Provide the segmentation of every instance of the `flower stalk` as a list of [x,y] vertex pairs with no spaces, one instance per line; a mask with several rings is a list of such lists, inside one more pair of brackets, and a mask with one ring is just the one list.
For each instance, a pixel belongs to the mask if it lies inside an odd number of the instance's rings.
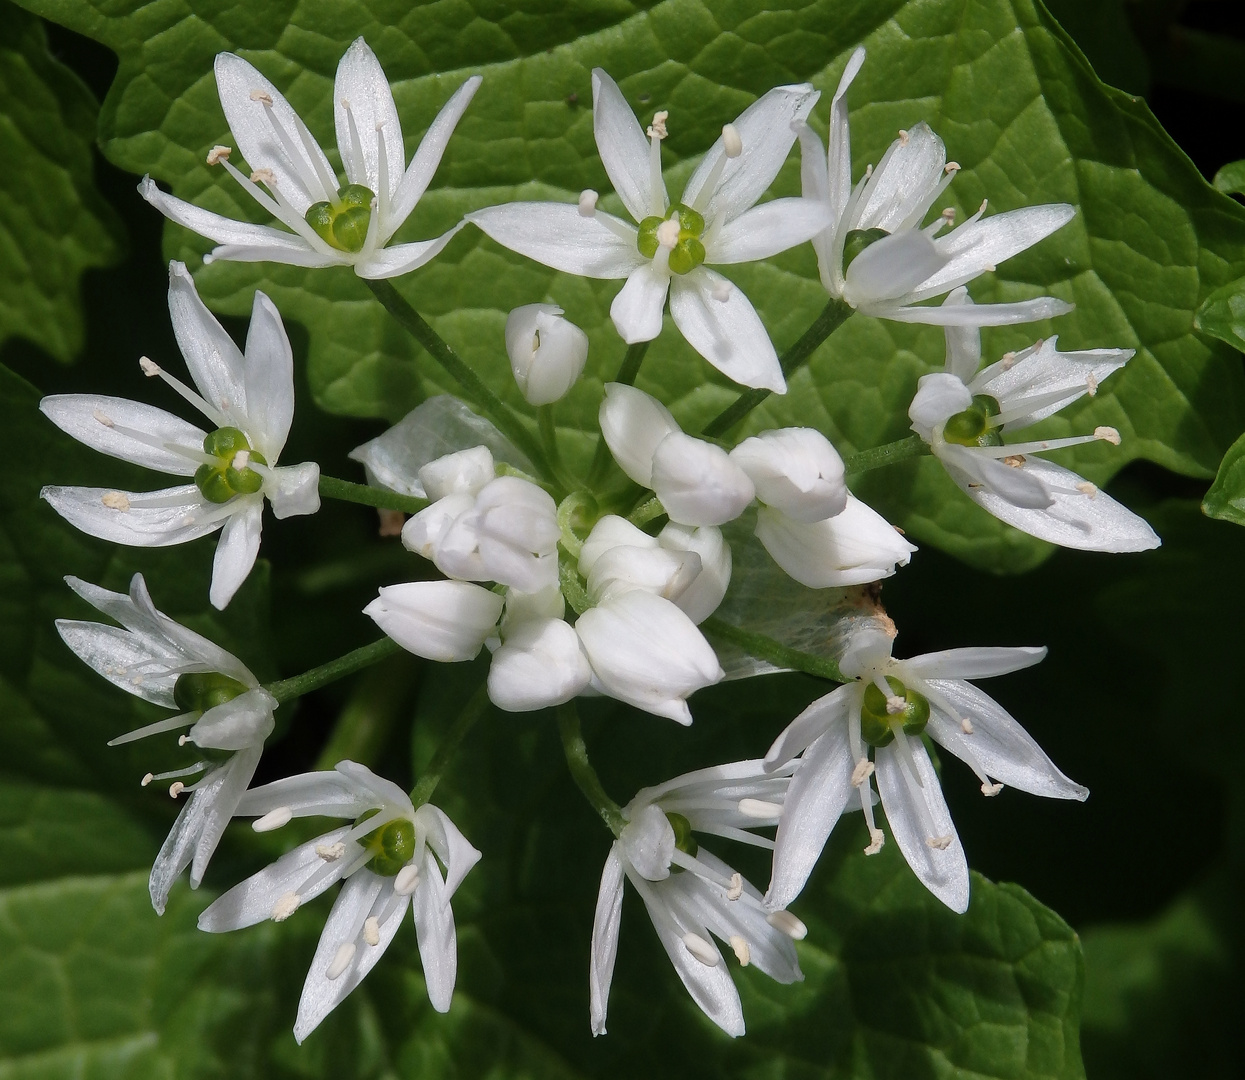
[[372,665],[401,651],[401,646],[391,639],[386,637],[356,649],[332,661],[290,678],[268,684],[263,688],[280,703],[292,700]]
[[406,495],[380,488],[373,487],[323,475],[319,479],[319,491],[322,497],[378,508],[398,511],[408,514],[416,514],[428,505],[428,500]]
[[927,444],[918,436],[913,436],[859,452],[845,459],[844,465],[845,475],[856,475],[876,469],[910,460],[927,455],[931,452]]
[[412,804],[416,809],[429,802],[451,758],[463,739],[475,724],[489,710],[490,704],[485,684],[481,684],[445,734],[434,754],[410,793]]
[[785,646],[765,635],[745,630],[716,617],[709,617],[701,623],[701,629],[709,635],[735,644],[755,658],[767,661],[779,667],[791,669],[840,683],[849,682],[834,661]]
[[620,807],[606,793],[595,770],[590,761],[586,745],[583,739],[578,711],[574,701],[558,707],[557,713],[559,729],[566,761],[573,778],[586,799],[616,837],[620,835],[626,823]]

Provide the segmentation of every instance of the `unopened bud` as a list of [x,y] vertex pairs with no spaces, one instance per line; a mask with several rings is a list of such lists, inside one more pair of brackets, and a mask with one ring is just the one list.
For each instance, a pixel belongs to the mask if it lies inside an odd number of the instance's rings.
[[[507,319],[505,333],[506,348],[514,377],[522,394],[529,403],[536,406],[549,404],[565,396],[583,371],[590,341],[584,331],[563,317],[562,308],[549,304],[532,304],[513,309]],[[583,210],[583,199],[581,195],[581,214]]]

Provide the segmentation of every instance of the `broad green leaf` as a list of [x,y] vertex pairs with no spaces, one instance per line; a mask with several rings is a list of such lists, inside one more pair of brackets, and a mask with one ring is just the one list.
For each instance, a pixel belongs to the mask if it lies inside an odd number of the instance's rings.
[[1214,482],[1203,500],[1203,511],[1209,516],[1233,522],[1239,525],[1245,525],[1245,434],[1226,452]]
[[[122,63],[100,120],[105,152],[120,167],[151,175],[178,195],[213,210],[250,217],[258,210],[230,179],[203,163],[213,144],[230,141],[210,72],[215,52],[236,48],[284,89],[313,130],[329,144],[331,79],[338,59],[352,38],[365,33],[393,82],[409,151],[437,108],[469,73],[484,73],[483,87],[460,125],[431,189],[402,237],[432,236],[473,208],[508,199],[574,199],[583,187],[609,190],[591,132],[589,68],[610,69],[642,119],[668,108],[667,182],[675,191],[722,124],[773,84],[805,79],[830,92],[852,46],[863,40],[871,53],[851,93],[855,172],[878,159],[897,130],[928,120],[963,167],[947,197],[962,215],[988,197],[993,210],[1063,199],[1080,207],[1073,224],[972,287],[978,300],[1019,299],[1048,291],[1077,303],[1077,311],[1051,324],[988,333],[988,357],[1056,332],[1065,348],[1133,347],[1138,356],[1099,393],[1044,426],[1055,437],[1107,423],[1122,430],[1123,449],[1079,448],[1061,459],[1101,484],[1133,456],[1206,477],[1245,422],[1245,379],[1228,351],[1193,334],[1193,313],[1207,293],[1245,270],[1245,211],[1208,187],[1139,100],[1100,84],[1079,52],[1034,0],[901,0],[864,6],[829,0],[759,16],[744,1],[715,5],[712,16],[695,0],[671,0],[644,10],[603,0],[565,12],[419,5],[393,25],[369,9],[309,1],[245,12],[216,0],[169,7],[67,0],[30,0],[31,8],[111,46]],[[615,285],[560,276],[500,249],[469,228],[434,263],[403,280],[400,287],[500,395],[519,405],[501,344],[507,309],[541,299],[555,300],[591,335],[589,374],[557,410],[572,460],[587,454],[602,380],[614,372],[624,351],[607,317]],[[218,264],[195,271],[203,293],[218,309],[242,314],[259,286],[311,331],[311,386],[330,410],[395,420],[428,393],[454,389],[346,271]],[[784,400],[771,399],[750,424],[809,423],[829,433],[844,454],[903,436],[916,379],[942,360],[940,332],[855,317],[824,346]],[[912,536],[991,569],[1021,569],[1045,557],[1047,546],[1006,529],[963,498],[931,460],[861,489]],[[824,302],[809,248],[731,272],[758,307],[780,348],[797,338]],[[732,399],[734,392],[667,328],[650,352],[640,379],[693,427]],[[207,243],[170,226],[166,251],[196,267]],[[774,188],[779,195],[795,192],[799,170],[794,156]]]
[[72,71],[50,55],[40,21],[4,0],[0,0],[0,21],[6,29],[0,48],[0,160],[5,164],[0,179],[0,341],[15,335],[29,339],[61,362],[73,359],[84,346],[78,282],[83,270],[113,264],[121,257],[122,229],[116,215],[94,188],[91,158],[98,106],[87,88]]
[[1239,278],[1215,290],[1203,303],[1197,313],[1195,323],[1197,329],[1226,343],[1239,351],[1245,351],[1245,278]]
[[1213,186],[1218,190],[1226,194],[1236,194],[1245,195],[1245,161],[1236,161],[1225,165],[1217,171],[1213,180]]

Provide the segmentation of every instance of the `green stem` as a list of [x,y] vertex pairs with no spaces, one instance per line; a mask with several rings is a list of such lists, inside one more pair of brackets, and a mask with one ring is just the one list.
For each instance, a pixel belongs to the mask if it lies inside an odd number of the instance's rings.
[[702,631],[738,646],[755,658],[768,661],[776,666],[795,670],[840,683],[853,681],[844,676],[834,661],[785,646],[771,638],[764,635],[744,630],[716,617],[710,617],[699,624]]
[[395,318],[459,384],[497,427],[520,449],[546,477],[552,478],[552,471],[539,442],[508,407],[485,384],[471,367],[462,360],[396,289],[388,279],[379,279],[366,282],[380,302]]
[[578,615],[582,614],[591,607],[592,603],[579,577],[576,565],[577,555],[569,558],[559,560],[559,579],[560,587],[564,597],[573,610]]
[[400,511],[409,514],[417,513],[428,505],[428,500],[404,495],[384,489],[372,487],[323,475],[319,479],[319,492],[322,497],[385,509]]
[[633,525],[640,527],[662,515],[666,512],[658,497],[654,495],[641,503],[632,510],[627,519]]
[[385,637],[294,677],[268,684],[264,687],[280,704],[294,699],[371,665],[400,651],[401,647],[392,639]]
[[423,774],[411,790],[410,795],[413,804],[416,808],[428,802],[436,788],[448,763],[461,741],[478,720],[488,711],[490,704],[487,694],[487,685],[481,684],[444,736]]
[[[634,384],[643,359],[650,343],[646,341],[633,344],[629,346],[614,382],[630,386]],[[602,434],[599,440],[587,475],[586,486],[591,489],[595,489],[603,478],[612,458],[608,447]]]
[[573,778],[584,796],[617,838],[627,823],[621,809],[606,793],[589,759],[586,745],[582,736],[578,712],[574,701],[558,707],[557,713],[559,729],[566,761]]
[[[805,333],[779,360],[784,376],[788,378],[805,363],[820,344],[852,314],[853,309],[844,302],[832,297],[818,317]],[[773,392],[768,389],[760,388],[745,391],[726,409],[711,421],[703,430],[702,436],[718,436],[729,430],[768,397]]]
[[845,474],[849,476],[909,460],[931,453],[927,443],[918,435],[914,436],[857,453],[847,458],[844,463]]

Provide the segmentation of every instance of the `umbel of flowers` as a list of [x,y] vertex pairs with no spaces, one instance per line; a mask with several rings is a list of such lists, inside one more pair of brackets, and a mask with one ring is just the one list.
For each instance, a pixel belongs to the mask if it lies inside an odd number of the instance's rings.
[[[152,405],[97,395],[48,396],[41,408],[64,432],[104,453],[188,482],[152,492],[48,486],[43,497],[79,529],[138,548],[188,542],[220,530],[209,600],[225,608],[256,560],[265,498],[279,517],[315,513],[322,495],[379,507],[412,556],[410,580],[385,583],[363,611],[386,636],[320,668],[263,687],[239,659],[158,611],[139,574],[126,595],[70,578],[72,590],[116,624],[60,619],[63,641],[103,678],[171,713],[112,742],[179,732],[195,760],[153,776],[188,798],[152,868],[151,901],[160,913],[182,869],[197,888],[232,816],[265,833],[306,815],[339,822],[224,892],[201,913],[200,928],[215,933],[293,917],[306,902],[340,884],[307,976],[294,1029],[300,1042],[367,976],[411,911],[431,1005],[450,1009],[458,957],[452,899],[481,855],[430,798],[460,737],[490,710],[555,713],[570,773],[613,835],[601,878],[588,967],[591,1031],[604,1034],[626,882],[636,891],[679,978],[705,1015],[731,1036],[746,1026],[729,965],[755,966],[782,984],[802,979],[797,944],[808,930],[791,910],[842,813],[862,812],[874,855],[891,836],[921,883],[956,913],[970,905],[968,866],[926,747],[928,739],[964,762],[992,797],[1006,785],[1044,797],[1083,800],[1088,791],[1062,774],[1020,724],[973,682],[1039,663],[1045,648],[979,647],[894,659],[895,627],[878,607],[813,654],[722,614],[733,589],[761,589],[785,574],[804,594],[876,583],[905,567],[918,549],[848,488],[868,453],[845,461],[822,430],[739,425],[849,315],[942,325],[947,364],[912,387],[912,439],[883,449],[879,462],[931,453],[970,500],[1010,525],[1061,545],[1117,553],[1158,545],[1150,526],[1076,474],[1037,455],[1090,441],[1120,442],[1114,428],[1062,439],[1010,439],[1087,394],[1127,362],[1130,350],[1059,351],[1054,336],[981,368],[980,327],[1057,316],[1069,306],[1054,297],[976,306],[965,285],[1058,229],[1075,213],[1065,204],[976,213],[961,225],[939,201],[959,169],[929,126],[917,122],[853,183],[846,96],[865,54],[852,54],[831,103],[828,147],[809,128],[820,94],[809,84],[773,88],[725,126],[673,203],[662,171],[662,141],[678,118],[658,109],[644,126],[604,70],[592,71],[594,135],[603,167],[631,221],[604,211],[594,190],[569,203],[523,202],[479,208],[437,239],[392,242],[428,185],[481,80],[471,76],[449,97],[407,164],[398,110],[376,57],[361,38],[341,58],[332,95],[341,176],[279,89],[245,59],[223,52],[214,71],[231,138],[208,154],[282,227],[223,218],[163,192],[146,176],[140,192],[167,216],[218,244],[207,258],[350,267],[460,385],[467,400],[436,396],[350,456],[364,465],[367,486],[323,475],[317,463],[279,467],[294,410],[293,356],[276,306],[258,291],[244,350],[202,305],[186,266],[170,264],[169,312],[193,387],[146,357],[139,362],[210,421],[208,431]],[[562,466],[551,411],[586,369],[588,337],[540,296],[511,313],[500,341],[535,424],[501,401],[386,280],[427,263],[469,222],[511,250],[567,273],[623,281],[610,309],[627,357],[601,395],[597,456],[582,476]],[[280,704],[402,649],[430,662],[463,662],[489,652],[488,676],[411,792],[355,761],[250,787]],[[794,718],[761,759],[715,765],[647,787],[621,807],[604,792],[579,729],[576,699],[596,694],[687,726],[696,692],[742,671],[721,652],[724,643],[749,655],[749,672],[796,667],[839,684]],[[758,312],[719,267],[764,259],[811,241],[829,301],[814,329],[780,360]],[[666,403],[636,386],[647,343],[662,333],[666,303],[676,328],[706,361],[744,388],[736,402],[698,434],[685,430]],[[773,853],[764,894],[715,852],[741,843]],[[802,196],[764,199],[797,140],[803,164]],[[736,560],[742,544],[767,554]]]

